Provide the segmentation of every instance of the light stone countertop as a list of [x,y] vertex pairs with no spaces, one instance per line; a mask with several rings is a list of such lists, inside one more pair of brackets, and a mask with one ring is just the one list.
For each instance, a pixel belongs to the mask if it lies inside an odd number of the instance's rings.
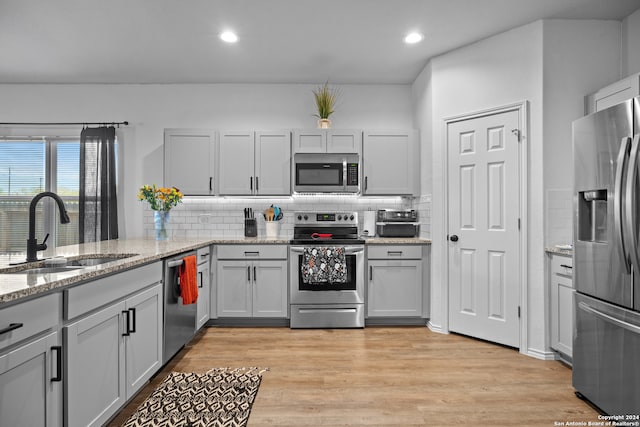
[[[267,238],[221,238],[183,239],[174,238],[168,241],[159,241],[149,238],[114,240],[65,246],[47,250],[38,253],[39,258],[64,257],[70,259],[79,259],[99,255],[117,255],[136,254],[104,264],[56,273],[38,274],[6,274],[25,268],[18,265],[11,267],[11,263],[23,262],[26,258],[24,253],[13,254],[9,256],[0,256],[0,309],[4,304],[53,291],[59,290],[104,276],[123,271],[169,257],[183,252],[197,249],[212,244],[288,244],[290,240]],[[42,261],[32,267],[44,266]]]
[[[71,260],[100,256],[121,256],[132,255],[104,264],[56,273],[38,274],[9,274],[25,267],[11,264],[25,261],[25,253],[0,256],[0,308],[7,304],[50,292],[57,291],[105,276],[154,262],[184,252],[197,249],[208,245],[233,244],[289,244],[289,238],[240,237],[236,238],[223,237],[191,238],[173,238],[167,241],[157,241],[151,238],[119,239],[54,248],[38,253],[39,258],[65,257]],[[432,243],[429,239],[411,238],[379,238],[366,238],[366,244],[406,244],[427,245]],[[37,265],[31,264],[30,268],[43,266],[45,261],[39,261]]]
[[365,244],[370,245],[389,245],[393,244],[394,245],[398,244],[407,245],[430,245],[432,240],[428,239],[420,238],[412,237],[414,238],[402,237],[397,238],[391,237],[365,237]]
[[564,247],[560,248],[556,246],[550,246],[552,247],[547,247],[545,248],[545,252],[552,255],[560,255],[570,257],[573,255],[573,249],[564,248]]

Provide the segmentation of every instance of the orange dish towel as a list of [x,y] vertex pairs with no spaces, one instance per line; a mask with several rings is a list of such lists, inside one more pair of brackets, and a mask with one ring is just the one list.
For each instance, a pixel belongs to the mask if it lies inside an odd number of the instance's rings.
[[196,303],[198,296],[197,269],[197,262],[195,254],[183,258],[183,263],[179,269],[180,282],[181,296],[183,300],[183,305],[186,305]]

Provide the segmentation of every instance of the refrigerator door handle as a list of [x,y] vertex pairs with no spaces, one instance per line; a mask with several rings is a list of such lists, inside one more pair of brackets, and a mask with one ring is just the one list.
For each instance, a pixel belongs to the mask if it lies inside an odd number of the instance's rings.
[[636,134],[633,139],[627,174],[624,202],[625,202],[626,232],[624,233],[627,238],[626,246],[631,252],[630,256],[632,264],[636,273],[640,273],[640,253],[637,246],[637,237],[638,235],[636,222],[637,212],[635,212],[636,200],[636,193],[637,189],[635,185],[638,174],[638,166],[640,143],[640,134]]
[[631,273],[628,255],[625,248],[625,240],[623,228],[623,210],[622,206],[623,202],[622,197],[622,188],[624,173],[626,166],[631,139],[630,137],[624,137],[621,142],[620,149],[617,157],[614,187],[614,221],[615,233],[617,237],[619,246],[625,262],[624,263],[627,274]]
[[635,325],[619,319],[595,309],[584,302],[579,302],[578,305],[579,308],[584,311],[592,314],[598,317],[615,325],[630,331],[637,334],[640,334],[640,326]]

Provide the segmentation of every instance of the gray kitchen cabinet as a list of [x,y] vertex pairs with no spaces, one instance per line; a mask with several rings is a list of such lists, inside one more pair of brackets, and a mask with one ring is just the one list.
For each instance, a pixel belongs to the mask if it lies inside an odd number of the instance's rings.
[[586,97],[585,108],[587,114],[603,110],[609,107],[640,95],[640,73],[637,73],[609,85]]
[[423,267],[422,246],[407,246],[377,245],[368,248],[368,267],[367,312],[368,317],[423,317]]
[[61,310],[61,294],[57,293],[14,305],[0,311],[0,397],[0,426],[38,426],[55,427],[63,425],[63,384],[61,335],[58,328]]
[[419,169],[418,163],[419,159],[419,152],[417,142],[417,136],[415,131],[365,131],[363,139],[363,174],[362,195],[418,195]]
[[211,276],[211,266],[210,262],[211,254],[211,247],[209,246],[197,250],[198,295],[196,313],[196,331],[203,327],[210,318],[210,306]]
[[93,282],[66,290],[67,311],[66,316],[70,321],[64,327],[64,338],[67,355],[65,363],[66,381],[66,423],[69,427],[102,425],[158,371],[162,364],[162,344],[163,294],[161,281],[162,263],[155,263],[97,280]]
[[293,153],[361,153],[362,149],[362,131],[358,130],[340,129],[312,129],[308,130],[294,130],[293,135]]
[[561,353],[565,356],[572,357],[573,332],[574,318],[574,297],[575,291],[573,287],[572,272],[572,256],[567,256],[553,254],[550,259],[551,266],[550,271],[551,337],[551,348]]
[[219,149],[219,194],[224,195],[289,195],[291,190],[290,177],[291,144],[289,131],[255,132],[249,131],[245,132],[222,132],[220,136]]
[[217,276],[217,313],[218,317],[271,318],[288,318],[288,279],[287,250],[285,245],[225,245],[218,248]]
[[208,129],[197,130],[193,129],[165,129],[164,134],[164,186],[177,188],[185,195],[211,195],[216,193],[216,183],[214,179],[216,161],[216,132]]

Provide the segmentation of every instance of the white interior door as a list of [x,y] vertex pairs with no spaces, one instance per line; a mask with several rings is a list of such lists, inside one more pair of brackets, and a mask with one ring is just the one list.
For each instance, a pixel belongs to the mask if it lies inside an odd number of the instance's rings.
[[448,172],[448,195],[449,327],[451,331],[515,347],[519,346],[520,255],[519,206],[519,113],[516,109],[448,123],[447,130]]

